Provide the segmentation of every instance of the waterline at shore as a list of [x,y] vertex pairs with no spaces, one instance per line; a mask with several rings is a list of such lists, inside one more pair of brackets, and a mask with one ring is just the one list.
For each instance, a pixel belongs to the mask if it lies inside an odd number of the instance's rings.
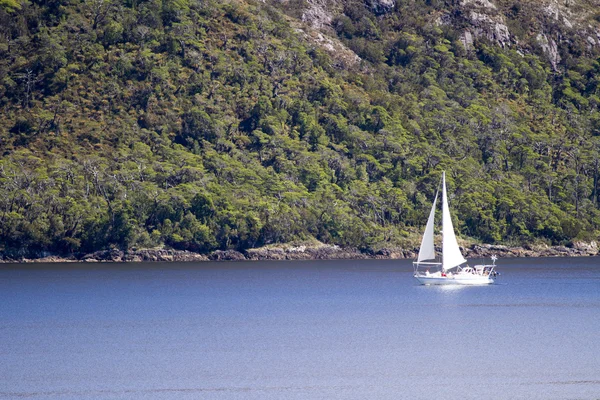
[[[132,249],[125,251],[115,249],[98,251],[93,253],[74,255],[68,257],[46,254],[36,257],[13,257],[3,256],[0,252],[0,263],[38,263],[61,262],[175,262],[227,261],[260,260],[304,260],[367,259],[415,259],[417,249],[385,248],[376,251],[372,250],[359,250],[355,248],[343,248],[336,245],[316,244],[295,246],[291,245],[271,246],[246,250],[242,253],[234,250],[219,250],[204,254],[187,251],[168,249]],[[494,255],[502,258],[511,257],[566,257],[595,256],[600,253],[596,242],[587,243],[583,242],[575,242],[572,247],[560,246],[531,246],[515,247],[496,245],[475,244],[461,249],[466,258],[488,258]]]

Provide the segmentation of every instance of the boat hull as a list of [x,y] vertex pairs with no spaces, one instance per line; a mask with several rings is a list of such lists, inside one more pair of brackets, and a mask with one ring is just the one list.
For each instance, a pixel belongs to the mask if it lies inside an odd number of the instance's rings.
[[472,275],[467,275],[463,276],[459,275],[433,277],[429,276],[415,275],[415,279],[422,285],[486,285],[494,283],[494,279],[490,276]]

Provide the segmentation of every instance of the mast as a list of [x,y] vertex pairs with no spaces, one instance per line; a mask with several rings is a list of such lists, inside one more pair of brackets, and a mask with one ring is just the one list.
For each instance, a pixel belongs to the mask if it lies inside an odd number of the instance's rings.
[[442,269],[445,271],[460,265],[466,261],[463,256],[458,245],[451,219],[448,203],[445,175],[445,171],[443,171],[442,180]]

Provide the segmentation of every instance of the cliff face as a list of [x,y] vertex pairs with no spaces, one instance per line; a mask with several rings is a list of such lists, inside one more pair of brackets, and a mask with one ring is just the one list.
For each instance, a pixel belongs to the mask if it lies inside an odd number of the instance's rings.
[[[565,54],[574,51],[592,54],[600,49],[600,0],[527,0],[523,1],[497,0],[456,0],[443,2],[429,2],[434,4],[428,11],[427,17],[430,24],[442,27],[449,27],[459,32],[460,40],[467,51],[474,51],[474,40],[484,39],[504,48],[512,48],[523,54],[543,54],[555,72],[560,72],[560,64]],[[304,1],[282,0],[265,0],[290,15],[295,16],[305,23],[305,29],[317,30],[330,37],[320,40],[321,43],[337,42],[336,25],[341,18],[348,17],[348,10],[354,10],[358,7],[382,20],[387,14],[404,12],[407,6],[420,7],[419,1],[397,3],[395,0],[308,0]]]
[[441,20],[456,26],[463,26],[462,30],[465,46],[470,48],[469,37],[483,37],[503,47],[511,47],[525,54],[532,53],[540,49],[546,57],[555,71],[559,71],[559,65],[561,61],[561,52],[569,52],[572,47],[580,46],[591,53],[600,47],[600,28],[596,17],[600,7],[600,0],[587,1],[567,0],[568,1],[546,0],[511,2],[481,0],[460,0],[455,6],[447,10]]

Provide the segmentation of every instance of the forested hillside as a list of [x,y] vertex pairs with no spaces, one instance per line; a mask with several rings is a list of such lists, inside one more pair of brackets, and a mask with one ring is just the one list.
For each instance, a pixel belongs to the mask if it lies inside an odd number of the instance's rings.
[[203,252],[218,249],[245,249],[272,243],[312,240],[364,249],[416,245],[442,172],[446,170],[456,227],[463,240],[510,244],[528,242],[564,244],[577,240],[596,240],[600,233],[600,28],[600,8],[592,1],[571,1],[549,9],[540,1],[463,1],[423,0],[393,1],[95,0],[0,0],[0,251],[8,255],[85,253],[101,249],[166,246]]

